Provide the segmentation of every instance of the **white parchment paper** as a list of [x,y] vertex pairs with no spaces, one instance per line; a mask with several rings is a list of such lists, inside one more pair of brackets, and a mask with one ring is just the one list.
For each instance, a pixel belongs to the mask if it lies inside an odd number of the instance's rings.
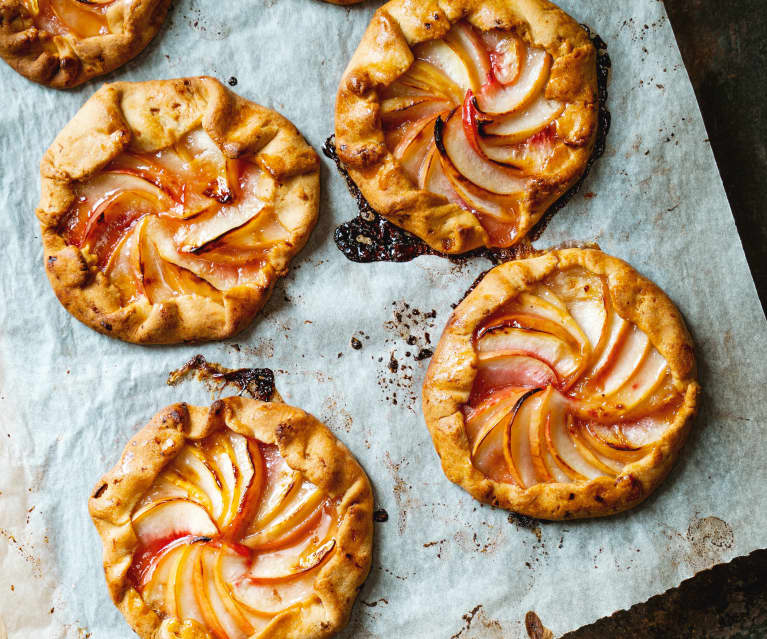
[[[360,460],[374,484],[377,506],[388,510],[389,521],[376,524],[374,566],[343,638],[497,639],[522,636],[524,612],[532,609],[558,634],[663,592],[699,570],[767,545],[764,469],[767,465],[764,398],[767,328],[707,139],[706,132],[661,1],[654,0],[562,0],[563,7],[606,39],[613,62],[609,104],[614,119],[605,156],[596,165],[581,192],[552,222],[536,246],[543,247],[569,240],[598,242],[604,250],[627,260],[666,290],[684,313],[696,341],[704,398],[696,429],[677,467],[655,496],[630,513],[604,520],[519,526],[504,512],[480,505],[443,477],[420,413],[420,388],[428,360],[416,361],[412,355],[436,342],[454,303],[488,263],[480,259],[459,266],[437,257],[423,257],[406,264],[350,264],[331,242],[334,226],[356,214],[355,205],[329,161],[324,159],[321,220],[289,277],[278,285],[264,315],[243,334],[225,343],[154,348],[127,345],[97,334],[70,317],[54,298],[44,274],[35,208],[39,192],[38,162],[46,147],[100,82],[67,92],[43,89],[1,66],[0,151],[0,517],[0,614],[11,638],[125,638],[133,635],[107,597],[100,562],[101,545],[87,514],[87,499],[96,479],[116,461],[125,443],[159,408],[176,401],[206,404],[211,398],[199,384],[166,387],[166,374],[197,353],[228,366],[269,366],[285,399],[323,418]],[[317,149],[332,130],[334,97],[339,78],[376,6],[338,7],[311,0],[178,0],[165,28],[141,56],[108,79],[144,80],[204,74],[237,79],[236,92],[289,116]],[[349,347],[353,335],[361,339],[361,351]]]

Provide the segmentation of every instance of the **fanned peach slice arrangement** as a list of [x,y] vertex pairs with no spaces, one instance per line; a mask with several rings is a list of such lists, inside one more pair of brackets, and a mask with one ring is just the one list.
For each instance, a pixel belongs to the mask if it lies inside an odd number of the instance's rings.
[[[183,636],[228,639],[330,636],[346,622],[358,588],[369,570],[372,530],[372,496],[367,478],[346,449],[312,416],[278,402],[268,403],[229,397],[206,409],[179,404],[163,410],[131,441],[121,462],[99,484],[90,503],[91,513],[104,541],[106,575],[116,603],[140,637]],[[189,635],[171,634],[185,628]]]
[[586,33],[571,18],[545,0],[494,4],[480,2],[468,9],[460,2],[418,4],[393,0],[378,10],[345,74],[338,95],[336,117],[336,144],[338,155],[373,208],[443,253],[461,253],[481,246],[507,248],[519,242],[540,219],[546,210],[584,174],[596,140],[598,112],[596,50]]
[[[285,272],[290,258],[302,247],[316,219],[318,202],[318,167],[316,155],[289,123],[274,113],[233,96],[211,79],[161,83],[108,85],[91,98],[50,149],[43,163],[44,193],[39,212],[44,231],[48,271],[59,298],[74,315],[100,331],[135,342],[164,342],[225,337],[242,328],[264,304],[277,276]],[[114,117],[118,142],[105,150],[99,147],[101,131],[90,130],[93,112]],[[158,130],[169,110],[184,115],[181,129]],[[75,273],[64,275],[62,269],[85,269],[81,283],[70,285]],[[81,148],[86,151],[85,159],[72,153]],[[117,104],[123,113],[113,114]],[[136,100],[146,95],[146,104]]]
[[109,72],[136,56],[148,43],[159,29],[165,17],[169,4],[168,0],[0,0],[0,55],[19,72],[34,81],[58,88],[68,88],[78,85],[95,76]]
[[569,249],[501,265],[490,271],[454,312],[433,358],[424,388],[424,412],[447,475],[479,499],[536,517],[557,519],[607,514],[627,509],[647,497],[668,472],[690,428],[697,395],[691,339],[677,310],[662,292],[625,263],[595,250]]

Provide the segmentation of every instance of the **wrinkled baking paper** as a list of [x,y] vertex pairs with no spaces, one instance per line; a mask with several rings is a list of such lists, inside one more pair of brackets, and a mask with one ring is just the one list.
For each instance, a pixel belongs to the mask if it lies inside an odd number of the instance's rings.
[[[518,524],[506,512],[481,505],[444,478],[421,415],[419,394],[428,360],[414,357],[435,344],[454,304],[489,263],[481,258],[458,265],[437,257],[421,257],[407,264],[353,264],[344,258],[331,240],[335,226],[357,214],[355,205],[331,163],[324,157],[320,222],[289,276],[278,285],[262,317],[235,340],[201,346],[139,347],[104,337],[75,321],[57,302],[44,275],[35,207],[39,193],[38,165],[42,152],[100,82],[67,93],[35,86],[3,64],[0,118],[0,228],[4,257],[0,266],[0,612],[11,639],[68,638],[118,639],[134,636],[108,598],[101,567],[101,545],[87,512],[87,498],[100,475],[114,464],[127,441],[160,408],[175,401],[208,404],[211,397],[199,382],[166,387],[166,375],[197,353],[228,366],[273,367],[283,398],[323,419],[363,464],[375,488],[376,507],[388,511],[389,520],[375,525],[374,565],[342,638],[496,639],[523,636],[524,613],[531,609],[558,635],[674,587],[697,571],[766,546],[764,472],[767,466],[766,403],[767,328],[693,93],[662,3],[656,0],[562,0],[563,7],[606,39],[613,64],[609,104],[614,119],[605,154],[573,201],[557,215],[536,245],[541,248],[570,240],[598,243],[605,251],[625,259],[667,291],[685,315],[696,342],[704,396],[695,431],[672,475],[646,504],[618,517],[581,522]],[[179,0],[162,31],[142,55],[107,79],[138,80],[207,74],[236,83],[235,92],[287,115],[318,150],[332,130],[336,85],[377,4],[340,8],[316,0]],[[362,349],[351,348],[351,337],[359,338]]]

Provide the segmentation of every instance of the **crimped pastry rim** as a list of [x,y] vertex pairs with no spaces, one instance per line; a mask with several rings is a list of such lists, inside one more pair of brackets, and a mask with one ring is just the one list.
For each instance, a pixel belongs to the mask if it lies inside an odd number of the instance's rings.
[[[180,619],[162,618],[144,602],[139,592],[128,583],[126,576],[138,543],[130,519],[133,509],[162,470],[180,451],[187,440],[197,440],[223,428],[278,446],[281,454],[292,469],[301,471],[310,481],[338,500],[339,524],[334,554],[320,569],[314,585],[317,597],[299,607],[289,608],[275,616],[268,626],[252,637],[262,639],[318,639],[331,636],[346,624],[358,592],[369,571],[372,557],[373,513],[372,490],[367,476],[349,450],[318,420],[302,410],[277,401],[266,402],[240,397],[228,397],[214,402],[209,408],[177,403],[162,409],[127,444],[117,464],[99,480],[89,500],[89,511],[103,544],[103,565],[110,596],[134,631],[143,639],[165,639],[188,636],[174,634],[181,629]],[[188,635],[201,639],[212,635]]]
[[[36,212],[41,228],[46,272],[59,301],[76,318],[101,333],[134,343],[169,343],[223,339],[244,329],[266,302],[277,279],[286,274],[290,260],[303,248],[317,220],[319,205],[319,158],[293,125],[283,116],[234,94],[214,78],[200,77],[132,83],[120,82],[103,85],[83,106],[62,130],[46,152],[41,163],[41,199]],[[130,144],[136,150],[152,151],[168,146],[196,127],[201,125],[227,158],[246,157],[264,166],[278,182],[275,209],[286,203],[301,208],[300,220],[287,239],[274,246],[260,273],[260,280],[223,291],[223,305],[199,296],[182,295],[164,303],[151,304],[145,298],[122,306],[116,289],[78,247],[68,246],[56,228],[72,202],[74,185],[102,168]],[[169,116],[177,117],[175,130],[162,125]]]
[[[120,23],[123,29],[119,32],[80,38],[73,34],[55,36],[32,25],[25,28],[19,21],[32,21],[23,0],[0,0],[0,56],[18,73],[37,83],[60,89],[75,87],[95,77],[111,72],[138,55],[149,43],[161,28],[170,5],[170,0],[132,0],[124,7],[109,6],[106,13],[113,12],[110,20]],[[43,51],[42,42],[54,40],[58,43],[56,54]]]
[[[660,288],[623,261],[594,249],[564,249],[546,252],[532,258],[504,263],[492,269],[456,308],[449,320],[431,361],[422,391],[425,420],[446,476],[482,502],[541,519],[557,520],[604,516],[621,512],[637,505],[652,494],[671,470],[692,427],[699,393],[692,339],[677,308]],[[684,399],[671,425],[648,455],[626,466],[614,479],[604,476],[580,483],[540,483],[526,489],[489,479],[472,465],[461,406],[467,401],[476,375],[476,354],[471,343],[475,328],[502,305],[554,271],[577,265],[606,278],[615,311],[624,319],[634,323],[646,333],[653,345],[667,361],[674,384]]]
[[521,203],[518,243],[531,230],[555,201],[577,182],[584,173],[591,158],[598,132],[598,95],[595,47],[582,27],[572,18],[548,0],[507,0],[500,2],[485,0],[431,0],[415,3],[404,0],[390,0],[376,11],[340,82],[336,100],[335,137],[337,152],[349,174],[373,208],[388,220],[421,238],[436,252],[458,254],[488,245],[488,235],[474,215],[436,194],[419,190],[411,181],[385,144],[379,115],[380,107],[376,89],[389,84],[408,69],[413,59],[411,47],[418,43],[439,38],[457,21],[465,19],[479,29],[503,28],[518,29],[529,44],[546,49],[553,57],[552,71],[561,62],[560,94],[569,96],[568,103],[578,102],[584,130],[590,131],[576,154],[558,179],[537,180],[534,190]]

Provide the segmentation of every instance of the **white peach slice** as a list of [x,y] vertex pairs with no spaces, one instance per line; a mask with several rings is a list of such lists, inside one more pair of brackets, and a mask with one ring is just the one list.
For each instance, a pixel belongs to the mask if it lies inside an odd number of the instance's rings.
[[411,65],[407,72],[398,79],[398,83],[429,95],[437,96],[454,103],[459,103],[463,98],[463,90],[437,67],[425,61],[416,59]]
[[572,478],[563,472],[550,452],[547,442],[547,430],[549,418],[551,396],[556,392],[550,385],[542,392],[539,404],[530,421],[529,427],[530,453],[536,476],[541,482],[554,481],[566,483]]
[[311,525],[313,516],[319,515],[318,510],[324,506],[325,494],[319,489],[314,489],[292,508],[286,516],[273,523],[267,528],[243,538],[241,543],[245,546],[255,550],[261,551],[278,547],[289,543],[295,536],[299,535],[303,528]]
[[433,142],[423,160],[419,169],[419,186],[423,189],[444,197],[450,202],[459,206],[464,206],[463,202],[452,187],[451,184],[442,168],[442,164],[440,160],[440,154]]
[[463,59],[447,44],[441,40],[431,40],[415,46],[413,52],[417,59],[423,60],[433,65],[441,71],[459,87],[466,87],[471,86],[471,79],[469,71]]
[[154,503],[135,514],[132,519],[133,528],[136,535],[143,545],[148,545],[155,541],[165,539],[171,540],[179,537],[186,536],[213,537],[218,533],[218,529],[203,507],[187,499],[178,498]]
[[530,487],[538,482],[535,466],[531,451],[529,433],[530,425],[541,404],[541,389],[533,389],[524,394],[516,406],[513,418],[505,425],[503,449],[506,462],[513,474],[517,475],[519,483],[522,488]]
[[496,81],[504,85],[510,85],[516,82],[519,77],[523,64],[526,51],[526,45],[519,37],[501,30],[482,31],[480,36],[489,52],[492,71]]
[[484,334],[477,342],[477,352],[510,352],[525,353],[546,363],[555,370],[560,379],[565,380],[569,378],[579,371],[581,367],[581,358],[568,344],[550,334],[513,327],[504,327]]
[[480,108],[488,115],[496,115],[505,114],[521,110],[529,104],[543,89],[548,80],[551,63],[551,58],[547,52],[541,49],[529,49],[522,69],[516,82],[510,86],[489,84],[484,86],[477,96]]
[[516,227],[518,216],[516,210],[518,206],[518,200],[514,197],[498,195],[480,188],[462,176],[455,168],[447,157],[441,155],[440,159],[443,171],[455,192],[466,204],[472,210],[482,214],[491,216],[500,223]]
[[510,388],[497,391],[482,403],[467,412],[465,422],[465,430],[472,447],[472,457],[476,456],[484,440],[503,419],[512,412],[515,405],[519,398],[525,393],[525,389]]
[[435,137],[438,147],[444,151],[457,171],[476,185],[493,193],[505,195],[520,193],[526,189],[527,181],[520,172],[497,164],[482,157],[471,145],[464,132],[460,110],[456,110],[448,119],[444,126],[440,127],[440,119],[435,127]]
[[625,384],[635,373],[644,362],[650,351],[651,345],[646,334],[633,325],[632,325],[610,367],[604,371],[595,386],[598,392],[604,395],[609,395]]
[[444,37],[445,42],[461,60],[468,73],[469,79],[469,86],[476,94],[488,80],[491,72],[490,57],[484,44],[471,26],[464,23],[457,23]]
[[590,342],[576,321],[567,313],[538,296],[525,292],[520,294],[509,308],[531,316],[536,316],[560,326],[579,346],[580,353],[584,358],[589,356],[591,352]]
[[516,353],[507,353],[487,352],[478,354],[478,368],[476,384],[480,387],[487,387],[500,388],[508,386],[521,387],[544,387],[548,385],[557,386],[560,381],[556,373],[546,362],[528,355]]
[[600,470],[583,459],[570,435],[568,424],[567,402],[557,393],[553,393],[549,400],[549,416],[546,428],[546,437],[547,445],[552,456],[563,472],[574,480],[584,480],[594,478],[602,474]]
[[174,587],[176,616],[180,619],[191,619],[203,625],[205,624],[205,619],[201,608],[198,603],[194,577],[195,569],[203,545],[199,544],[185,545],[185,551],[182,555],[178,564]]
[[382,123],[388,127],[398,126],[407,122],[416,123],[422,119],[435,116],[440,113],[451,110],[453,102],[431,96],[402,96],[383,100],[381,107],[381,115]]
[[496,117],[492,123],[483,127],[483,151],[493,151],[493,147],[516,144],[523,142],[543,129],[560,116],[564,109],[564,103],[548,100],[541,94],[524,108],[509,114]]
[[419,171],[422,164],[433,143],[433,128],[437,115],[421,118],[409,126],[398,145],[393,151],[393,155],[407,174],[414,182],[418,183]]

